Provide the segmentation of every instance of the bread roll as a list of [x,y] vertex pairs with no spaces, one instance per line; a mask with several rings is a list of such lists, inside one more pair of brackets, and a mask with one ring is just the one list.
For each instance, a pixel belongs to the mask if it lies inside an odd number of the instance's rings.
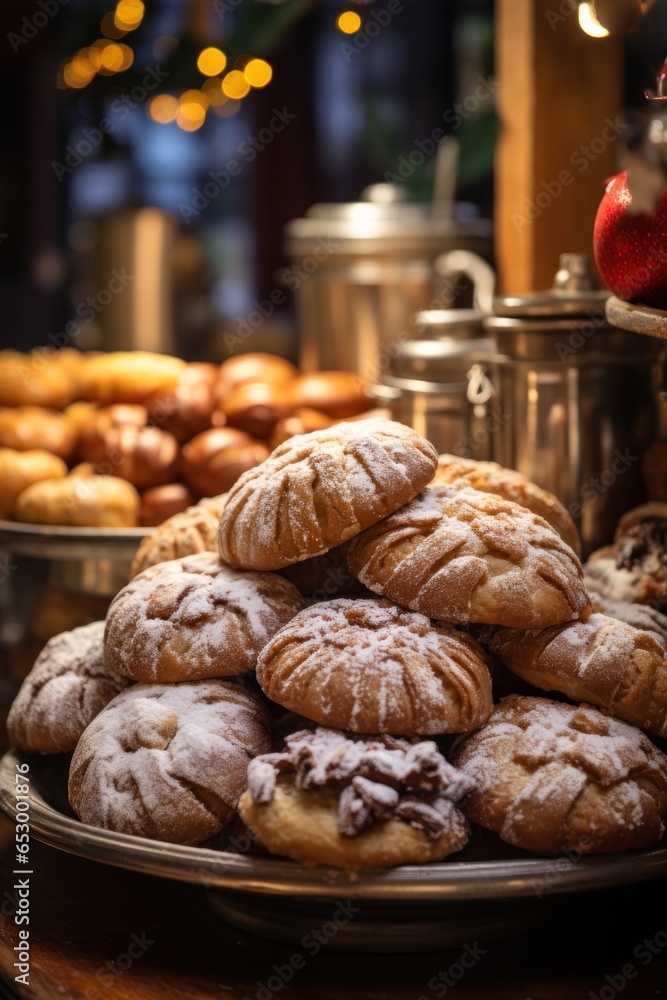
[[74,526],[120,528],[137,526],[140,502],[138,493],[128,482],[113,476],[95,476],[88,479],[73,477],[36,483],[22,492],[16,501],[15,514],[16,519],[24,522]]
[[377,404],[368,394],[368,382],[360,376],[352,373],[335,371],[304,373],[293,381],[289,387],[295,409],[308,408],[319,410],[335,420],[350,418],[373,408]]
[[67,467],[63,460],[50,452],[35,450],[20,452],[0,447],[0,518],[5,519],[12,518],[17,500],[20,494],[31,485],[46,480],[55,480],[63,478],[67,473]]
[[142,526],[157,526],[173,516],[184,511],[196,502],[196,498],[192,492],[184,483],[171,483],[170,484],[153,487],[143,492],[141,496],[141,503],[139,521]]
[[254,440],[243,431],[227,427],[209,429],[198,435],[182,448],[181,467],[183,476],[192,489],[203,495],[212,496],[227,492],[243,473],[257,466],[269,456],[269,449],[261,442]]
[[[148,419],[148,412],[144,406],[136,404],[117,404],[95,409],[90,416],[81,432],[79,444],[79,453],[84,460],[93,462],[103,460],[107,451],[106,435],[111,431],[123,428],[141,429],[146,426]],[[78,406],[92,406],[84,403]]]
[[71,461],[77,448],[78,432],[75,423],[67,416],[54,410],[31,406],[22,406],[14,409],[0,408],[0,446],[20,451],[35,450],[44,450],[57,455],[65,461]]
[[169,483],[175,479],[179,454],[178,443],[172,435],[153,427],[125,427],[109,430],[105,436],[103,454],[93,464],[97,475],[114,475],[126,480],[140,490]]
[[106,405],[113,403],[142,403],[158,392],[168,393],[174,390],[180,380],[185,364],[182,360],[165,355],[139,351],[126,352],[114,352],[86,358],[82,372],[82,395],[84,399]]
[[181,444],[212,427],[212,415],[215,408],[213,389],[218,377],[218,367],[212,364],[192,363],[185,368],[178,383],[172,392],[155,394],[147,401],[150,423],[172,434]]
[[220,367],[214,394],[217,406],[236,387],[247,382],[258,382],[277,385],[285,385],[298,375],[298,369],[288,361],[276,355],[258,352],[251,352],[231,357],[225,361]]
[[290,392],[285,386],[255,382],[247,382],[233,389],[219,404],[219,411],[224,415],[226,423],[230,426],[242,429],[256,438],[267,438],[277,423],[292,414],[294,406]]
[[269,446],[273,450],[294,436],[328,428],[335,422],[330,417],[318,410],[302,408],[278,422],[272,431],[269,440]]
[[0,351],[0,406],[14,407],[27,406],[39,406],[56,409],[61,409],[72,401],[76,393],[76,383],[68,366],[58,362],[59,352],[51,348],[40,348],[28,354],[24,354],[11,350]]

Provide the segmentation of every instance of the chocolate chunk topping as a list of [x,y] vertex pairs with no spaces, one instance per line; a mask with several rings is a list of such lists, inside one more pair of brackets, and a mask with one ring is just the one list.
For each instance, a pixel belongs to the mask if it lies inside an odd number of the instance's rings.
[[616,546],[616,568],[631,570],[652,556],[658,561],[660,571],[663,576],[667,576],[667,520],[657,517],[649,517],[633,526],[621,537]]

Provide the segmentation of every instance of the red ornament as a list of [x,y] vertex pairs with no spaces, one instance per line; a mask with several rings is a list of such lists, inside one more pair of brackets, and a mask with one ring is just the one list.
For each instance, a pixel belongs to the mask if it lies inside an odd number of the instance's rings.
[[628,171],[624,171],[607,181],[605,194],[599,207],[594,226],[594,249],[597,266],[605,283],[617,297],[629,302],[636,302],[660,309],[667,309],[667,191],[661,194],[652,213],[632,213],[630,209],[632,198],[627,186]]

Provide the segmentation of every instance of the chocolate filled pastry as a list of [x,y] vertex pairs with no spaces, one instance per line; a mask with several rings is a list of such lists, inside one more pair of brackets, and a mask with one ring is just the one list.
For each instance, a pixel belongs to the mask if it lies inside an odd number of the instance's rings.
[[127,678],[111,671],[105,662],[103,644],[105,623],[97,621],[54,636],[48,641],[25,680],[10,709],[7,724],[8,734],[12,745],[26,752],[50,754],[64,753],[73,751],[86,727],[117,694],[131,683]]
[[225,423],[232,427],[239,428],[256,438],[263,439],[268,437],[278,422],[288,417],[295,408],[289,389],[283,385],[258,382],[248,382],[235,387],[219,404],[219,411],[224,417]]
[[590,558],[585,567],[587,585],[590,591],[610,599],[647,604],[659,611],[667,611],[667,504],[651,503],[630,511],[620,521],[616,531],[614,544],[598,550]]
[[140,525],[148,527],[153,526],[158,526],[171,517],[185,510],[195,504],[197,498],[184,483],[171,483],[150,488],[142,493],[139,520]]
[[85,824],[170,843],[196,845],[217,834],[234,815],[239,797],[247,786],[247,770],[250,759],[271,749],[269,726],[265,710],[257,698],[238,684],[215,680],[169,685],[135,685],[122,692],[96,717],[83,734],[72,759],[69,780],[69,799],[75,813]]
[[219,368],[217,381],[214,390],[214,396],[217,406],[238,386],[248,382],[255,382],[283,386],[291,382],[298,374],[298,369],[290,362],[276,355],[259,352],[249,352],[228,358]]
[[104,439],[104,450],[100,458],[94,461],[95,472],[99,475],[114,475],[128,481],[139,490],[170,483],[175,479],[179,455],[179,447],[175,438],[166,432],[154,427],[134,428],[130,426],[109,430]]
[[248,788],[238,804],[241,817],[256,839],[273,854],[284,855],[308,865],[331,865],[347,868],[382,868],[439,860],[464,848],[469,836],[469,827],[457,804],[473,789],[473,782],[449,764],[432,741],[413,743],[387,736],[351,737],[339,731],[319,727],[286,735],[286,751],[259,756],[252,761],[248,770]]
[[33,484],[21,493],[16,502],[15,511],[16,520],[25,522],[72,526],[113,528],[136,527],[138,523],[140,500],[138,493],[130,483],[113,476],[95,476],[87,478],[69,476],[59,480],[49,480]]
[[83,399],[105,405],[113,403],[143,403],[157,393],[171,393],[178,384],[186,365],[184,361],[171,356],[140,351],[106,353],[86,358],[81,374],[81,394]]
[[434,625],[425,616],[405,611],[386,601],[341,599],[318,604],[301,612],[276,634],[259,655],[256,678],[269,699],[320,724],[359,733],[383,733],[406,736],[458,733],[477,728],[488,719],[493,706],[487,656],[471,637],[448,627]]
[[486,627],[479,636],[510,670],[529,683],[545,691],[560,691],[574,701],[584,701],[602,708],[626,722],[641,726],[662,737],[667,737],[667,663],[665,647],[655,635],[601,614],[593,614],[584,622],[573,622],[541,630],[522,631],[498,627]]
[[347,557],[351,572],[372,591],[433,619],[456,624],[479,623],[500,624],[515,628],[541,628],[588,616],[592,606],[583,584],[583,571],[577,556],[545,520],[512,502],[473,489],[463,480],[449,486],[426,487],[414,500],[352,542]]
[[539,698],[510,695],[498,704],[484,728],[464,738],[454,747],[453,762],[476,784],[464,807],[468,819],[496,832],[507,842],[520,848],[541,853],[557,853],[568,849],[583,854],[614,853],[648,847],[659,841],[665,829],[661,818],[667,810],[667,757],[638,729],[586,705],[575,706]]
[[244,431],[230,427],[220,427],[208,430],[198,435],[183,447],[180,464],[182,475],[191,488],[206,496],[214,496],[227,492],[243,473],[261,464],[269,455],[269,450],[263,442],[257,441]]
[[570,515],[554,494],[539,487],[521,474],[513,470],[507,469],[495,462],[479,462],[447,454],[439,456],[438,467],[432,485],[448,485],[459,479],[466,479],[472,487],[482,492],[492,493],[523,506],[544,519],[559,533],[565,542],[573,548],[577,555],[581,555],[581,544],[575,524]]
[[0,407],[0,446],[20,451],[41,450],[51,452],[67,462],[73,458],[78,444],[78,431],[74,422],[67,416],[54,410],[31,406],[23,406],[13,409]]
[[61,458],[49,452],[41,450],[17,451],[6,448],[0,448],[0,518],[5,519],[13,517],[17,499],[24,490],[35,483],[52,479],[60,479],[67,475],[67,466]]
[[325,430],[293,438],[282,445],[259,467],[246,473],[231,490],[220,525],[219,545],[222,556],[230,565],[252,569],[276,570],[324,552],[346,541],[382,519],[413,498],[432,479],[438,455],[432,445],[409,428],[396,422],[375,420],[342,423]]
[[108,611],[105,646],[107,660],[115,670],[137,681],[166,683],[214,677],[236,676],[254,668],[260,651],[278,630],[304,606],[301,596],[293,585],[277,575],[239,572],[221,563],[215,554],[206,552],[153,566],[136,576],[114,599]]
[[172,434],[181,444],[212,427],[212,415],[215,408],[213,389],[218,377],[218,367],[212,364],[200,363],[191,363],[185,368],[178,383],[172,392],[156,394],[147,401],[150,423]]
[[223,496],[207,500],[169,518],[159,525],[156,530],[141,542],[131,566],[131,578],[152,566],[204,552],[217,553],[217,536],[219,521],[227,497]]
[[[108,449],[106,438],[110,431],[125,428],[140,429],[146,426],[148,418],[148,412],[144,406],[137,404],[117,404],[93,410],[88,421],[81,431],[79,443],[79,453],[85,461],[95,462],[104,460]],[[89,406],[92,404],[79,404]]]
[[349,372],[333,371],[302,373],[289,386],[295,409],[306,408],[318,410],[335,420],[343,420],[360,414],[376,406],[376,401],[369,395],[369,383],[360,376]]

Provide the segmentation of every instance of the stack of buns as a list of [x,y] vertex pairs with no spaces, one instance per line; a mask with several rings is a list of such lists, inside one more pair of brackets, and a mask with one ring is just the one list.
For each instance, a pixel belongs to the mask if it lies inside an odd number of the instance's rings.
[[[557,499],[514,473],[488,463],[462,465],[401,424],[375,419],[340,423],[288,439],[221,496],[173,517],[141,545],[131,581],[111,603],[106,622],[60,637],[46,646],[11,710],[8,726],[13,743],[25,751],[60,752],[74,748],[69,781],[70,803],[83,823],[175,843],[202,844],[238,813],[261,848],[302,862],[355,868],[431,862],[463,850],[475,822],[519,848],[539,852],[616,852],[648,846],[661,838],[667,803],[667,758],[653,740],[667,735],[667,650],[657,620],[652,631],[592,610],[572,522]],[[494,676],[500,669],[517,679],[514,691],[494,705]],[[558,699],[519,693],[526,682]]]
[[143,352],[84,354],[71,347],[59,351],[44,347],[27,354],[0,350],[0,518],[35,523],[117,528],[156,525],[205,496],[215,496],[229,489],[241,474],[264,461],[276,444],[305,431],[327,427],[338,420],[362,414],[374,405],[363,378],[339,371],[301,375],[292,363],[274,355],[257,353],[232,357],[221,365],[184,362],[177,358]]

